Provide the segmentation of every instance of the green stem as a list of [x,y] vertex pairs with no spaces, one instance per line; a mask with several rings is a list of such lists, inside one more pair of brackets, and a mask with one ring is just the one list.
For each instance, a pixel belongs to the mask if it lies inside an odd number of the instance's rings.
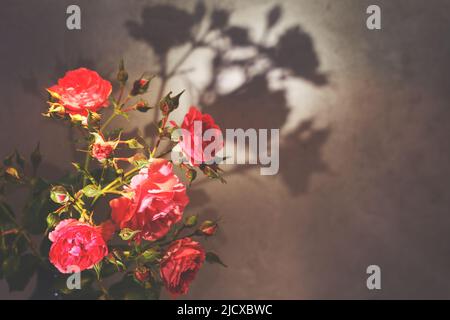
[[100,128],[99,131],[103,133],[103,132],[111,122],[117,115],[116,111],[115,113],[114,111],[112,115],[111,113],[111,115]]
[[[112,191],[115,191],[116,184],[119,183],[122,179],[122,177],[118,177],[100,191],[96,197],[93,200],[91,205],[93,206],[99,198],[101,196],[107,193],[112,193]],[[136,167],[125,173],[125,174],[123,178],[127,178],[129,177],[140,170],[140,168]]]
[[[88,172],[89,170],[89,166],[91,158],[91,156],[89,152],[87,152],[86,155],[84,163],[84,170]],[[85,175],[83,178],[83,187],[86,186],[87,181],[87,177]]]
[[190,237],[192,237],[196,235],[196,231],[195,231],[191,233],[180,237],[178,238],[175,236],[172,240],[164,242],[158,245],[163,246],[170,244],[175,241],[185,238]]
[[164,116],[161,128],[159,129],[162,130],[158,134],[157,140],[153,149],[150,155],[151,158],[153,158],[160,144],[161,140],[162,132],[163,134],[168,118],[168,114]]

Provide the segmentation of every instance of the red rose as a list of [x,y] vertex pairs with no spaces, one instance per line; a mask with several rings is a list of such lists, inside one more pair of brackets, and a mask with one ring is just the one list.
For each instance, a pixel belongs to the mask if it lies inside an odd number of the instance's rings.
[[[219,135],[222,140],[222,134],[220,128],[209,114],[202,114],[196,107],[191,106],[188,112],[185,116],[181,126],[182,132],[182,140],[180,144],[181,149],[188,158],[191,165],[197,166],[207,161],[213,160],[217,151],[221,150],[223,146],[223,140],[215,141]],[[216,130],[214,133],[215,138],[210,140],[204,139],[203,136],[206,130]],[[215,142],[217,144],[214,151],[210,153],[209,152],[205,153],[205,148]]]
[[205,252],[198,242],[196,242],[189,238],[183,238],[172,243],[160,263],[160,275],[166,288],[172,295],[176,296],[180,294],[186,294],[188,291],[190,283],[193,281],[198,271],[202,265],[205,259]]
[[111,200],[109,205],[112,209],[112,219],[121,229],[126,228],[133,230],[142,230],[134,237],[138,242],[142,238],[150,241],[159,239],[165,235],[173,225],[181,220],[183,211],[189,200],[186,194],[186,188],[179,180],[172,170],[172,163],[164,159],[154,159],[147,168],[143,168],[137,175],[132,178],[130,186],[124,190],[132,194],[130,197],[122,197]]
[[53,243],[50,249],[49,256],[50,261],[61,273],[69,273],[75,271],[69,267],[77,267],[80,271],[91,268],[97,263],[101,261],[108,253],[108,249],[102,234],[102,228],[90,225],[86,223],[73,219],[67,219],[60,222],[56,227],[54,231],[49,234],[49,238]]
[[76,115],[87,116],[88,111],[95,112],[99,109],[108,105],[108,98],[112,91],[112,87],[110,82],[101,78],[97,72],[84,68],[79,68],[79,69],[68,71],[63,78],[59,79],[57,84],[47,89],[53,97],[57,99],[58,103],[63,106],[66,112],[71,115]]

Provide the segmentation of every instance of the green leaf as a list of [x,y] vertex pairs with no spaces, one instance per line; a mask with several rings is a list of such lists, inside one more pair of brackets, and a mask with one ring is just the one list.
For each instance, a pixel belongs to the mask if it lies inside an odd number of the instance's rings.
[[101,193],[101,189],[97,186],[93,184],[88,184],[90,185],[85,186],[82,190],[85,196],[90,198],[95,197]]
[[222,261],[218,255],[212,252],[207,252],[206,254],[206,258],[205,258],[207,262],[212,264],[215,263],[222,265],[223,267],[227,267],[228,266],[224,263]]
[[125,228],[120,231],[119,236],[120,236],[122,240],[127,240],[125,241],[131,240],[137,234],[141,232],[141,230],[132,230],[128,228]]
[[50,187],[47,182],[42,179],[37,179],[33,185],[32,193],[26,203],[23,211],[22,220],[23,225],[30,233],[35,234],[41,234],[46,230],[47,226],[46,219],[49,212],[53,212],[59,207],[50,198]]
[[145,147],[139,143],[136,139],[132,139],[125,141],[130,149],[141,149]]
[[37,268],[38,264],[38,259],[34,256],[30,254],[26,254],[20,257],[16,257],[10,256],[3,264],[3,268],[5,277],[8,283],[10,291],[20,291],[24,290]]

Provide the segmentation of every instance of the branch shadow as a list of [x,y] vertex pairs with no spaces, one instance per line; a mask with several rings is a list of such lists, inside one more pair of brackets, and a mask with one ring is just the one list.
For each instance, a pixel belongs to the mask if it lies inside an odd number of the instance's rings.
[[[144,7],[139,21],[129,20],[125,25],[131,37],[148,45],[158,57],[161,62],[159,76],[165,84],[170,78],[182,76],[178,69],[167,70],[166,61],[171,50],[188,44],[190,48],[186,55],[174,65],[180,68],[188,55],[198,49],[206,49],[213,54],[210,61],[204,60],[212,76],[203,88],[196,88],[187,75],[188,88],[192,86],[203,110],[212,115],[222,129],[226,128],[259,129],[282,128],[286,123],[292,109],[300,106],[289,106],[286,98],[288,90],[286,86],[276,89],[271,88],[271,75],[275,72],[280,75],[278,81],[282,83],[294,79],[302,79],[318,87],[326,86],[329,81],[328,76],[320,70],[320,62],[311,36],[298,25],[290,26],[279,35],[274,45],[267,44],[267,38],[272,30],[281,20],[284,14],[282,6],[276,4],[266,14],[266,22],[262,39],[256,40],[251,35],[250,28],[230,24],[231,10],[219,8],[207,8],[203,1],[198,1],[194,9],[189,11],[168,5],[159,5]],[[285,136],[281,131],[280,152],[280,174],[283,182],[294,196],[307,192],[311,176],[319,172],[327,172],[327,166],[321,155],[321,150],[331,134],[331,129],[317,129],[313,127],[314,119],[307,119],[298,124],[295,130]],[[232,173],[244,173],[255,166],[242,166]],[[231,90],[223,91],[223,85],[231,82],[235,87]],[[230,71],[238,75],[238,80],[226,79]],[[146,134],[152,133],[153,125],[149,125],[145,130]]]

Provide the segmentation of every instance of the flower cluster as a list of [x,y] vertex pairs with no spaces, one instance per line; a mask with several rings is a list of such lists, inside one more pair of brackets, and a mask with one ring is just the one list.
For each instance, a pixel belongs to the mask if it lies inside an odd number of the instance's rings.
[[[215,253],[206,251],[198,240],[216,234],[218,221],[206,220],[200,223],[198,215],[186,215],[189,201],[188,188],[197,175],[197,169],[211,178],[222,178],[218,166],[208,165],[202,151],[211,142],[201,142],[200,148],[194,149],[190,142],[201,139],[202,131],[198,135],[193,124],[198,120],[205,130],[210,129],[221,130],[213,118],[192,106],[180,125],[168,118],[178,107],[181,93],[174,96],[170,93],[163,97],[157,97],[157,103],[153,106],[142,97],[149,91],[151,77],[143,76],[132,83],[126,95],[128,75],[121,61],[117,77],[119,89],[116,99],[112,94],[112,84],[94,71],[84,68],[70,71],[53,86],[47,89],[49,93],[49,107],[45,116],[66,121],[81,131],[86,144],[85,151],[86,159],[84,164],[73,163],[79,178],[75,183],[53,185],[49,196],[58,205],[47,217],[48,238],[51,242],[49,253],[49,261],[60,273],[67,274],[75,271],[94,270],[100,291],[99,298],[127,297],[127,290],[137,285],[146,298],[159,296],[159,289],[164,286],[172,296],[186,294],[190,284],[205,261],[223,264]],[[114,118],[120,116],[128,118],[130,111],[145,112],[151,109],[155,110],[158,135],[149,143],[141,137],[122,138],[126,134],[119,130],[110,130],[109,126]],[[113,285],[108,289],[102,283],[102,278],[118,272],[123,274],[122,282],[133,281],[133,285]],[[165,158],[176,146],[189,161],[176,163]],[[109,212],[101,212],[95,206],[103,197],[111,207]],[[174,138],[171,133],[178,128],[183,128],[183,136]],[[122,293],[117,293],[118,288],[124,288]],[[156,117],[160,111],[162,119]],[[185,175],[177,175],[177,170]],[[110,112],[109,118],[103,119]]]

